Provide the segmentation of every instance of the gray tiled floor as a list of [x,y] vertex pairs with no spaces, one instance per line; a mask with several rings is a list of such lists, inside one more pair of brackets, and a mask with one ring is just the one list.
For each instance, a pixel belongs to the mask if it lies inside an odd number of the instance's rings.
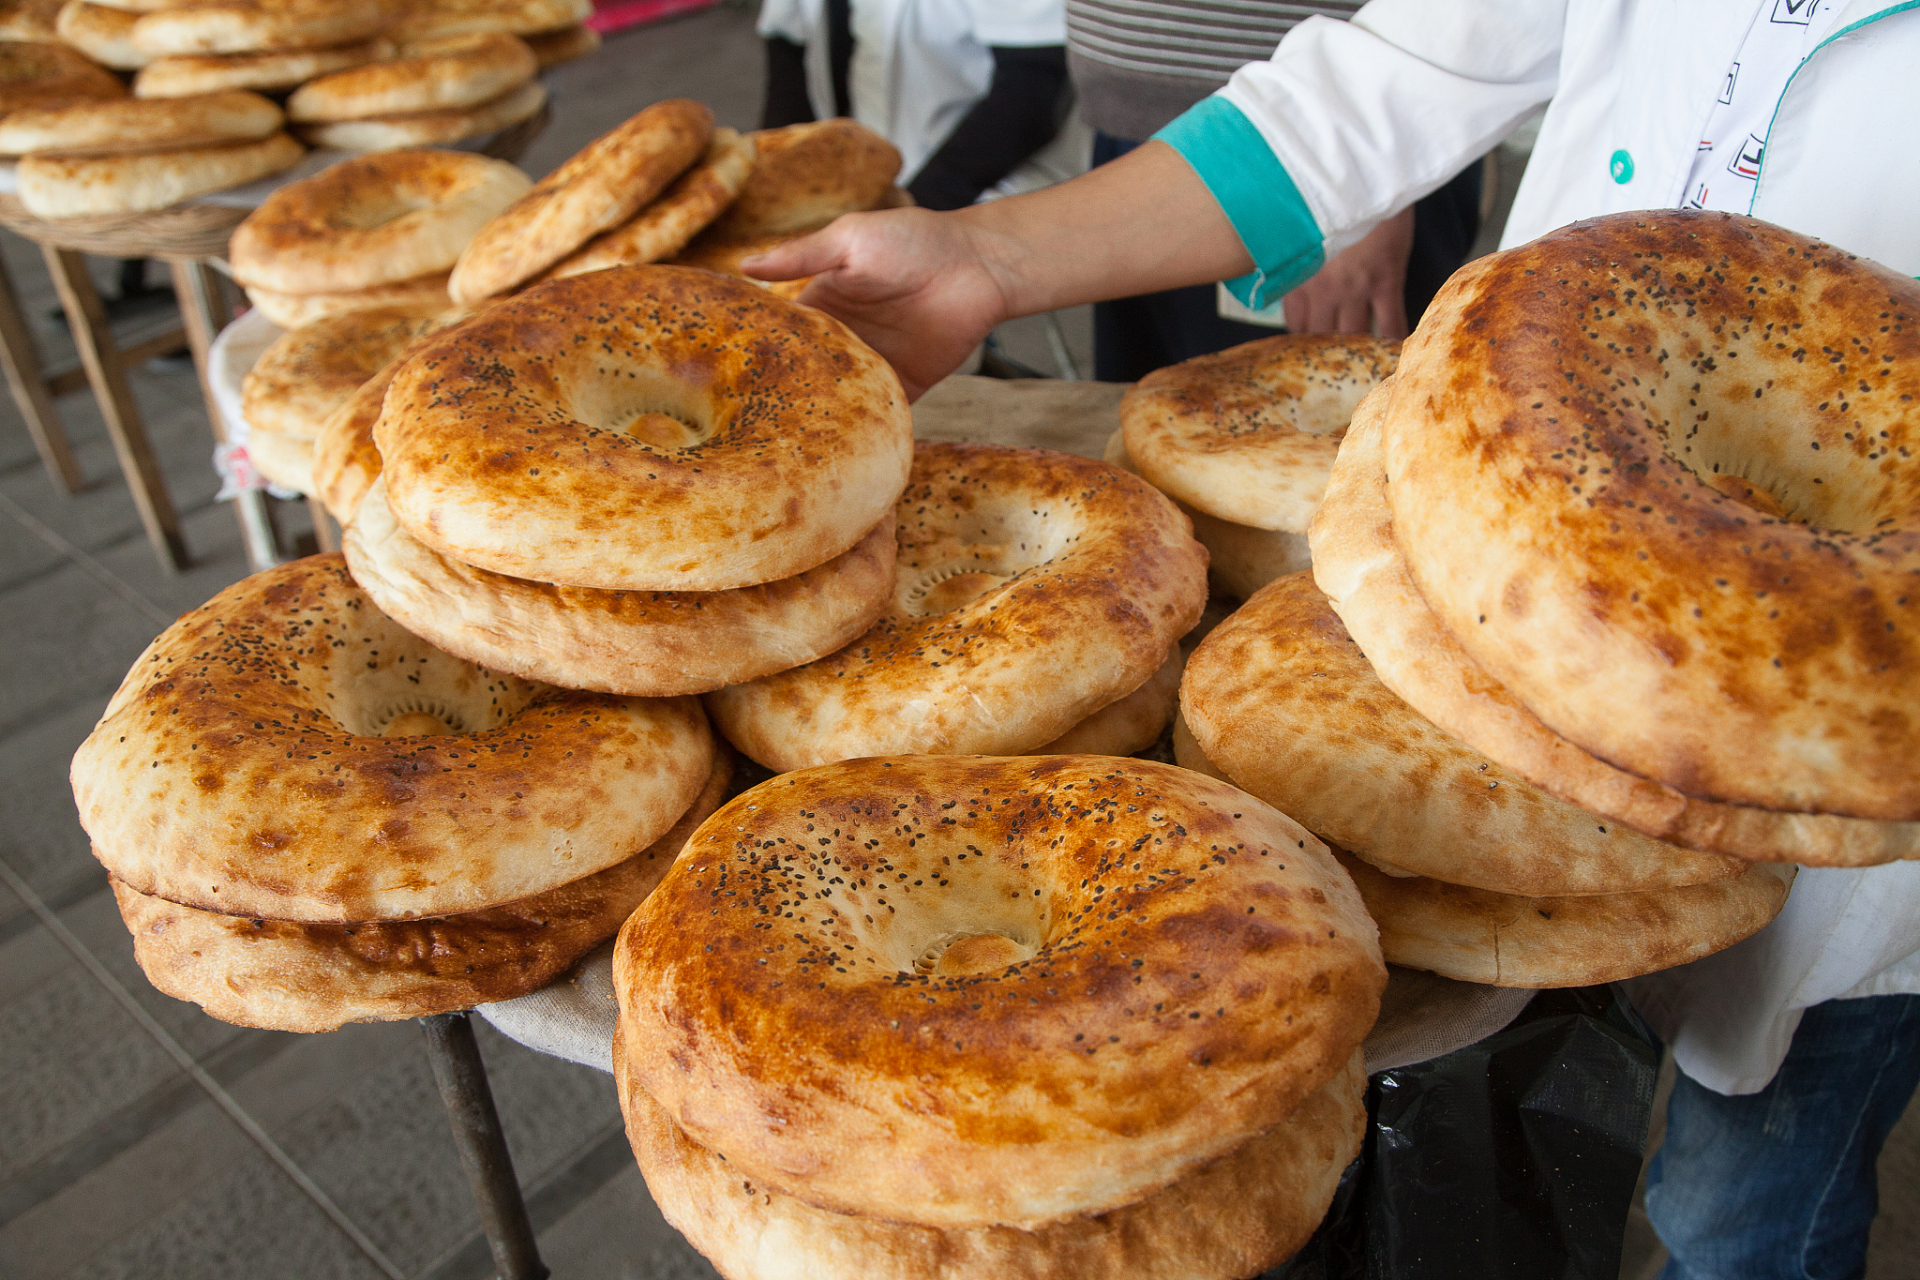
[[[191,371],[148,366],[133,380],[196,558],[184,574],[161,574],[142,535],[89,395],[67,396],[59,406],[93,484],[77,498],[62,497],[42,472],[10,403],[0,404],[0,655],[0,877],[22,891],[0,891],[0,1275],[10,1280],[105,1278],[204,1280],[261,1275],[352,1280],[389,1274],[327,1212],[342,1213],[400,1276],[460,1280],[492,1271],[414,1025],[375,1025],[304,1037],[232,1028],[153,991],[139,974],[100,869],[73,817],[66,764],[130,662],[163,624],[246,572],[232,511],[215,502],[208,431]],[[608,1078],[525,1050],[482,1028],[481,1042],[544,1254],[557,1277],[598,1280],[690,1280],[713,1273],[657,1215],[626,1149]],[[613,38],[600,57],[557,72],[555,125],[525,159],[537,175],[649,100],[683,94],[710,102],[724,124],[753,124],[761,60],[745,11],[715,10]],[[1876,1280],[1920,1273],[1920,1124],[1912,1115],[1885,1159],[1887,1205],[1874,1236]],[[36,251],[3,235],[0,247],[50,366],[72,361],[71,341],[46,315],[54,303]],[[1000,336],[1008,355],[1049,373],[1061,370],[1042,321],[1011,324]],[[1085,309],[1059,317],[1071,361],[1087,370],[1090,327]],[[1657,1247],[1642,1225],[1630,1232],[1627,1277],[1648,1275]],[[275,1159],[289,1160],[328,1202],[306,1194]],[[270,1153],[235,1120],[236,1111],[267,1137]],[[297,532],[305,513],[289,505],[280,515]]]

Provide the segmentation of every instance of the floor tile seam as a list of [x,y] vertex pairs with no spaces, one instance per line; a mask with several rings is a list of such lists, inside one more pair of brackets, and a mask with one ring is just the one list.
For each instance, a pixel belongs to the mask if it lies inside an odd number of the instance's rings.
[[[196,1081],[182,1074],[155,1086],[97,1123],[62,1148],[36,1161],[0,1186],[0,1228],[64,1192],[190,1111],[197,1102],[208,1102]],[[288,1038],[248,1027],[205,1056],[203,1063],[220,1084],[231,1085],[264,1066],[288,1047]],[[102,1135],[122,1135],[117,1144]]]
[[157,1042],[213,1101],[316,1206],[389,1280],[405,1280],[405,1275],[375,1243],[279,1145],[244,1107],[160,1024],[105,967],[103,963],[51,911],[5,859],[0,859],[0,879],[30,908],[41,921],[140,1026],[144,1033]]
[[0,509],[45,543],[63,555],[128,605],[163,630],[175,620],[167,611],[109,569],[91,554],[66,539],[4,493],[0,491]]
[[[67,876],[41,897],[42,901],[57,913],[79,906],[99,893],[110,891],[111,887],[104,867],[95,863],[80,872]],[[4,947],[24,934],[40,922],[24,901],[18,914],[0,920],[0,947]]]
[[0,723],[0,743],[39,727],[49,720],[63,715],[79,707],[91,704],[103,709],[123,677],[112,677],[107,680],[87,684],[78,692],[38,706],[32,707]]
[[[625,1148],[624,1121],[615,1120],[597,1130],[577,1148],[570,1158],[564,1157],[536,1178],[522,1185],[522,1196],[536,1236],[553,1226],[592,1194],[618,1174],[626,1162],[558,1208],[547,1202],[545,1193],[568,1178],[573,1171],[598,1157],[601,1149],[611,1138],[618,1137]],[[477,1243],[486,1249],[483,1232],[476,1228],[467,1232],[413,1275],[409,1280],[463,1280],[466,1273],[451,1270],[464,1254],[473,1249]],[[488,1269],[473,1273],[477,1278],[490,1274],[491,1256],[487,1248]]]

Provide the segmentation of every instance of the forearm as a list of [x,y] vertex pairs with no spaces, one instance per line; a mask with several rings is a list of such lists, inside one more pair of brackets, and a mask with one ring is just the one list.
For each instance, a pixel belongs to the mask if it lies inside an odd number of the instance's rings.
[[947,215],[961,225],[1000,290],[1006,318],[1243,275],[1253,263],[1233,226],[1200,177],[1172,147],[1155,140],[1072,181],[1027,195],[989,202]]

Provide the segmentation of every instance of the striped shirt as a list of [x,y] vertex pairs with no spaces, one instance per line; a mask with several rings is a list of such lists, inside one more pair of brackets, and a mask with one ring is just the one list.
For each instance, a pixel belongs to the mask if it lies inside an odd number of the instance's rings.
[[1143,139],[1226,82],[1240,65],[1269,58],[1283,36],[1301,21],[1316,14],[1344,20],[1361,7],[1361,0],[1336,0],[1315,4],[1282,3],[1274,0],[1067,0],[1068,56],[1083,115],[1096,129],[1122,138]]

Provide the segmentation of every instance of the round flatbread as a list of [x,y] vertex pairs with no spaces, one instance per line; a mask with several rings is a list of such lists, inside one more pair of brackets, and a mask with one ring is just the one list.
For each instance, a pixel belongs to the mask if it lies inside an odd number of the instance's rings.
[[505,129],[535,116],[547,103],[546,89],[531,80],[494,99],[474,107],[298,126],[296,132],[312,146],[354,152],[380,152],[453,143]]
[[520,86],[534,75],[538,67],[532,51],[518,38],[501,32],[436,38],[409,47],[404,56],[328,75],[301,85],[287,101],[288,118],[300,123],[320,123],[424,112],[472,108],[495,99]]
[[382,37],[342,45],[309,49],[273,50],[251,54],[219,55],[185,55],[155,59],[144,66],[133,82],[135,96],[147,98],[176,97],[238,89],[272,92],[294,88],[315,78],[391,56],[393,45]]
[[38,155],[24,157],[18,164],[19,197],[29,212],[40,218],[141,212],[168,207],[199,196],[241,185],[291,167],[305,150],[285,133],[275,133],[259,141],[204,148],[190,148],[142,154],[89,157]]
[[723,211],[752,174],[755,153],[752,143],[733,129],[717,128],[704,156],[657,199],[621,226],[594,238],[549,270],[543,278],[559,278],[618,265],[660,262],[677,254],[696,234]]
[[55,153],[64,156],[118,155],[189,148],[209,148],[267,138],[279,129],[284,119],[280,108],[262,96],[246,91],[232,91],[186,98],[154,100],[126,99],[79,103],[65,107],[20,110],[0,119],[0,155]]

